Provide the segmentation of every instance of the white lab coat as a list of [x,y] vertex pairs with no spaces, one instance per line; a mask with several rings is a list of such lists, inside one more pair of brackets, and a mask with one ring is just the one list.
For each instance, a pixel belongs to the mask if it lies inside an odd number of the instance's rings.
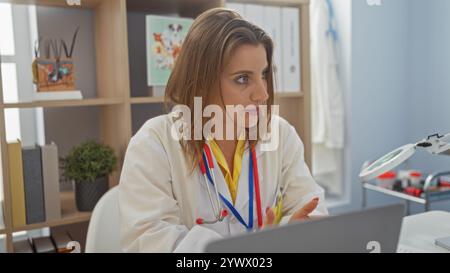
[[[167,114],[148,120],[131,140],[128,146],[119,184],[119,201],[121,228],[121,243],[125,252],[201,252],[206,244],[212,240],[235,234],[246,232],[245,228],[231,214],[222,222],[210,225],[197,225],[195,220],[199,217],[206,219],[214,219],[204,180],[198,168],[190,175],[189,165],[185,160],[180,143],[170,136],[172,121]],[[280,119],[280,144],[277,150],[268,152],[260,150],[260,144],[255,147],[259,172],[262,207],[264,216],[266,207],[274,206],[278,180],[284,188],[283,222],[287,221],[293,212],[315,197],[321,198],[319,204],[313,215],[328,215],[324,202],[324,190],[314,182],[304,160],[304,150],[303,145],[294,128],[281,118],[273,116]],[[235,206],[244,219],[248,222],[248,163],[249,153],[246,149],[243,158],[243,164],[239,180]],[[220,170],[217,166],[214,170],[219,192],[231,201],[230,193]],[[254,226],[257,226],[257,217],[255,204],[254,219]]]

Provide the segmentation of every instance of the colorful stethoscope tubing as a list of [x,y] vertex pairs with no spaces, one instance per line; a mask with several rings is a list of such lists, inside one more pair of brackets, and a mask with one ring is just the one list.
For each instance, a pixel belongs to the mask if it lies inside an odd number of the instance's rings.
[[[251,157],[249,160],[249,223],[247,224],[242,218],[239,213],[230,202],[219,193],[215,181],[216,181],[213,169],[214,169],[214,164],[212,158],[212,154],[209,147],[205,142],[202,156],[199,163],[201,172],[204,177],[205,185],[207,189],[209,198],[215,219],[213,220],[206,220],[202,218],[197,218],[196,223],[200,225],[203,224],[212,224],[223,221],[224,218],[228,215],[228,211],[222,208],[222,201],[239,221],[242,224],[249,230],[252,230],[253,226],[253,185],[254,187],[256,200],[257,211],[258,227],[261,228],[263,223],[262,218],[262,211],[260,193],[258,169],[255,150],[253,145],[251,145]],[[213,199],[209,184],[210,182],[213,188],[214,186],[216,202]]]

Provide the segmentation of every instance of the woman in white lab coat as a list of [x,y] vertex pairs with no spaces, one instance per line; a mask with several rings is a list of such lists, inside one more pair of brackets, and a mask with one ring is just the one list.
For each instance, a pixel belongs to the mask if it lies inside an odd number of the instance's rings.
[[[231,140],[222,140],[216,133],[180,139],[180,134],[188,132],[188,137],[194,136],[195,115],[187,119],[174,114],[163,115],[148,120],[129,142],[119,184],[119,203],[121,219],[121,240],[124,251],[135,252],[199,252],[212,240],[259,229],[272,225],[310,218],[314,215],[326,215],[323,190],[314,181],[304,160],[304,150],[302,142],[294,128],[283,119],[271,113],[269,108],[265,116],[259,109],[266,105],[272,105],[274,100],[272,61],[273,44],[271,40],[264,31],[242,19],[238,14],[229,10],[219,8],[207,11],[198,17],[190,28],[166,88],[166,99],[173,105],[184,105],[194,113],[195,105],[203,109],[209,105],[217,105],[224,109],[226,105],[245,105],[244,120],[240,123],[225,113],[225,121],[232,120],[234,129]],[[263,122],[268,123],[273,137],[278,139],[276,149],[264,149],[260,133],[255,140],[249,137],[249,130]],[[202,126],[220,114],[210,118],[199,119]],[[194,97],[201,98],[203,103],[196,105]],[[244,136],[248,141],[236,137]]]

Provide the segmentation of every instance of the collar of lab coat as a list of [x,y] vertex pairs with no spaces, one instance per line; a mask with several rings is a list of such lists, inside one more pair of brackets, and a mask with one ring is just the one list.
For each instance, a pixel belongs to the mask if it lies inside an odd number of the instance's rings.
[[[248,204],[249,198],[248,175],[249,177],[249,161],[250,151],[248,147],[248,140],[246,143],[242,161],[243,166],[242,167],[239,179],[236,200],[234,206],[239,212],[244,219],[248,218],[247,211],[243,212],[242,209]],[[222,172],[221,171],[215,157],[213,157],[214,167],[214,173],[218,190],[220,194],[232,203],[230,193]],[[256,156],[258,163],[258,167],[260,167],[260,159],[263,153],[260,148],[259,142],[255,147]],[[259,182],[262,186],[264,179],[263,173],[259,171]],[[199,181],[204,188],[205,186],[203,175],[201,175]],[[264,188],[260,186],[261,189]]]

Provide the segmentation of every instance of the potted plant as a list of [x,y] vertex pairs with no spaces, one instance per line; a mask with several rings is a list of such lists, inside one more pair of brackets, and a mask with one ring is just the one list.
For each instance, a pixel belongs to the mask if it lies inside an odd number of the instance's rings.
[[88,141],[73,148],[63,160],[64,177],[75,182],[75,190],[76,204],[79,211],[92,211],[97,202],[108,189],[108,175],[115,171],[117,159],[112,148],[94,141]]

